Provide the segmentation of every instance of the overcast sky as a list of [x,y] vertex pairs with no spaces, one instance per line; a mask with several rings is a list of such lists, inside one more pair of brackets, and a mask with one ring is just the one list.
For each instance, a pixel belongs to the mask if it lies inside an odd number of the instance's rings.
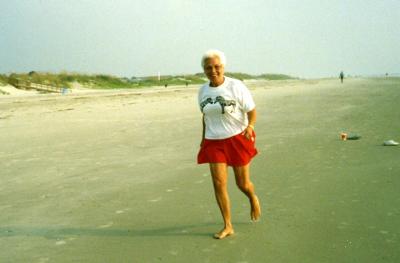
[[207,49],[216,48],[224,51],[227,57],[227,71],[243,72],[252,74],[269,73],[279,73],[302,77],[317,77],[336,76],[340,70],[353,75],[400,73],[400,0],[394,0],[242,0],[71,0],[0,0],[0,73],[39,71],[59,72],[63,71],[87,73],[101,73],[128,77],[154,75],[159,71],[163,74],[187,74],[201,72],[200,61],[202,55]]

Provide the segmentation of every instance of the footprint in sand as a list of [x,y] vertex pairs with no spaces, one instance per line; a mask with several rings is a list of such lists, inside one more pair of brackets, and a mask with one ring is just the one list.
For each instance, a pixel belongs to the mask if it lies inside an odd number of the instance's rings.
[[55,243],[57,246],[64,245],[67,243],[67,242],[63,240],[60,240]]
[[204,248],[206,249],[202,249],[202,253],[203,252],[207,253],[212,252],[212,249],[208,248]]
[[148,202],[158,202],[163,198],[159,197],[155,199],[148,200]]
[[293,194],[291,194],[283,196],[285,199],[289,199],[293,197]]
[[130,209],[128,208],[124,208],[126,209],[120,210],[115,211],[116,214],[120,214],[124,213]]
[[102,229],[111,227],[113,224],[113,222],[111,222],[107,223],[108,224],[98,226],[98,228]]

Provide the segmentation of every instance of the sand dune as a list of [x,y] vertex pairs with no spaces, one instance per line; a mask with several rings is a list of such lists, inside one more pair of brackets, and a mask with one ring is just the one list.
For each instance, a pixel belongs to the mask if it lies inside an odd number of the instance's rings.
[[1,86],[0,84],[0,99],[2,95],[3,96],[23,96],[32,95],[36,95],[39,93],[35,91],[30,91],[26,90],[18,89],[13,86],[9,85]]

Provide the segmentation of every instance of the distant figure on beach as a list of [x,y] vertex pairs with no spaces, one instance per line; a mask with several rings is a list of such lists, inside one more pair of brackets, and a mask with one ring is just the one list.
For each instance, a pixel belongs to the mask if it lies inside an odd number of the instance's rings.
[[224,69],[226,62],[225,54],[220,51],[216,50],[209,50],[203,56],[201,62],[204,72],[209,81],[200,88],[198,94],[198,101],[200,109],[203,114],[203,127],[201,143],[197,159],[198,164],[209,163],[216,199],[224,221],[224,228],[219,232],[214,235],[215,238],[222,239],[235,233],[231,222],[230,203],[227,189],[228,169],[230,165],[233,169],[237,186],[249,199],[251,209],[250,214],[251,219],[255,221],[259,219],[261,215],[261,210],[259,201],[255,193],[254,185],[250,180],[250,171],[249,169],[251,160],[257,153],[255,146],[255,136],[254,127],[256,120],[256,113],[255,104],[251,94],[247,87],[239,80],[224,76]]
[[342,84],[344,79],[344,75],[343,71],[341,71],[339,76],[341,81]]

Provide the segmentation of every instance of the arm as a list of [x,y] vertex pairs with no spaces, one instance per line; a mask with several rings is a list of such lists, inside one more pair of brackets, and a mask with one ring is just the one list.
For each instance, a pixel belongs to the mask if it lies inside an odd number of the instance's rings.
[[244,133],[243,133],[246,137],[248,139],[254,140],[254,138],[252,138],[252,135],[257,116],[256,110],[254,107],[254,109],[248,112],[247,113],[248,121],[248,125],[244,131]]
[[205,134],[205,126],[204,115],[203,113],[202,120],[202,138],[201,140],[200,147],[202,147],[204,142]]

